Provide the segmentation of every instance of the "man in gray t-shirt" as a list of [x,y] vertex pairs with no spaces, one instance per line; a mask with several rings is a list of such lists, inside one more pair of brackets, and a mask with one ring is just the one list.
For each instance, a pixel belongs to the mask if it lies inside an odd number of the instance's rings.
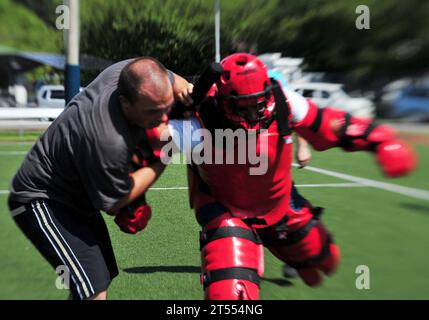
[[11,182],[9,204],[13,216],[17,224],[54,268],[65,264],[70,272],[72,298],[106,298],[108,285],[118,272],[108,233],[100,210],[117,215],[115,220],[123,231],[133,233],[143,228],[150,217],[150,209],[144,201],[144,193],[163,171],[164,165],[159,161],[151,161],[148,165],[135,168],[131,160],[137,149],[144,149],[145,153],[153,155],[153,151],[148,141],[147,130],[155,131],[165,121],[175,99],[190,105],[192,86],[185,80],[167,69],[154,58],[145,57],[118,62],[105,70],[70,102],[65,110],[38,140],[28,154]]

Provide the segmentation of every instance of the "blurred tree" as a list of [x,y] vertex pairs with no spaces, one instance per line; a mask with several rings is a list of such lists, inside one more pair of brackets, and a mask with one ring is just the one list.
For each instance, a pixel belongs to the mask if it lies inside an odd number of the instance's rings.
[[100,57],[116,61],[132,57],[146,55],[156,57],[170,68],[189,76],[195,73],[208,61],[213,60],[213,24],[211,16],[211,8],[206,1],[160,1],[156,0],[138,1],[128,1],[125,7],[121,1],[95,1],[82,3],[81,13],[82,21],[82,30],[81,43],[82,51]]
[[55,28],[55,24],[56,16],[55,10],[57,6],[64,2],[61,0],[15,0],[15,2],[25,6],[36,13],[37,16],[52,28]]
[[0,44],[16,48],[17,49],[34,51],[59,52],[62,45],[62,33],[54,29],[49,27],[32,11],[17,2],[9,0],[0,0]]
[[[429,71],[429,60],[425,58],[429,53],[429,2],[416,0],[405,1],[395,0],[386,1],[366,0],[311,0],[289,1],[272,0],[264,1],[264,5],[258,8],[246,7],[250,11],[247,17],[242,16],[239,28],[232,28],[238,37],[256,42],[260,53],[278,51],[288,56],[304,56],[308,69],[334,73],[339,72],[348,74],[350,80],[359,81],[361,85],[372,85],[371,80],[382,78],[388,79],[412,74],[423,73]],[[359,15],[355,9],[360,5],[368,6],[370,14],[370,30],[360,30],[356,28],[355,21]]]
[[[351,79],[371,86],[371,79],[386,79],[425,72],[429,69],[429,32],[429,1],[410,0],[406,1],[396,0],[383,1],[371,0],[307,0],[293,1],[271,0],[243,0],[221,2],[221,47],[223,56],[238,50],[260,53],[280,51],[287,56],[297,56],[304,57],[309,70],[346,73]],[[81,2],[81,51],[115,61],[135,56],[148,55],[156,57],[171,69],[186,75],[198,73],[208,61],[214,61],[214,32],[213,11],[214,1],[198,0],[92,0]],[[33,10],[51,26],[55,21],[54,8],[62,0],[14,0]],[[370,30],[357,30],[355,23],[359,13],[355,13],[358,5],[367,5],[370,11]],[[11,5],[11,0],[2,0],[0,8],[6,4]],[[11,25],[18,26],[11,16],[7,15]],[[4,26],[2,19],[1,31]]]

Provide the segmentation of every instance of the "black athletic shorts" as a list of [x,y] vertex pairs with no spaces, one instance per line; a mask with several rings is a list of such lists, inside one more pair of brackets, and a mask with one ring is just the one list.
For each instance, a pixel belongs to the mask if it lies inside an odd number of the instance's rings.
[[[69,285],[73,299],[85,299],[107,289],[112,279],[118,275],[118,270],[107,228],[100,211],[88,216],[77,214],[61,203],[43,199],[36,199],[27,204],[9,201],[9,208],[16,223],[27,237],[55,270],[67,270],[70,275]],[[53,279],[53,286],[56,284],[55,279]],[[61,265],[63,269],[56,269]]]

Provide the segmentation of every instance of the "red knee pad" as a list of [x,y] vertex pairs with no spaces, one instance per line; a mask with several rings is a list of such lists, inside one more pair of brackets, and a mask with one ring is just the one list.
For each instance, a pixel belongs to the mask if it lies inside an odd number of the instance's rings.
[[329,255],[320,263],[319,268],[328,276],[335,272],[339,264],[340,260],[340,250],[339,248],[336,244],[332,243],[329,246]]
[[313,287],[321,284],[323,279],[320,271],[327,275],[331,275],[336,269],[339,263],[340,259],[340,254],[339,247],[331,242],[329,245],[329,252],[325,258],[318,264],[314,266],[300,269],[297,270],[300,276],[307,285]]
[[259,286],[251,281],[231,279],[214,282],[207,287],[205,291],[205,299],[208,300],[259,300]]
[[[312,286],[318,286],[322,281],[322,272],[327,275],[332,274],[336,269],[339,263],[340,257],[340,252],[338,246],[333,243],[329,233],[318,219],[313,219],[310,223],[313,225],[306,235],[292,244],[289,244],[269,246],[269,249],[280,259],[288,264],[292,267],[296,268],[300,276],[307,285]],[[295,232],[302,232],[303,228],[309,228],[305,226]],[[294,238],[294,234],[290,233],[289,239]]]
[[322,250],[324,245],[328,242],[330,238],[329,234],[321,222],[317,222],[315,226],[311,228],[307,235],[296,243],[279,248],[282,254],[282,258],[295,262],[298,264],[304,263],[309,260],[313,259],[320,254]]
[[240,219],[232,216],[227,212],[211,220],[204,228],[201,237],[202,281],[204,285],[206,299],[244,300],[255,299],[259,299],[259,278],[263,272],[263,248],[254,230]]

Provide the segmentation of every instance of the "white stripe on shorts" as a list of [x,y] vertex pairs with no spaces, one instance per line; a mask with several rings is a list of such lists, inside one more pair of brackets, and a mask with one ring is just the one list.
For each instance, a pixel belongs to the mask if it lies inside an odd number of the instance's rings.
[[[72,278],[76,286],[79,294],[82,299],[86,297],[90,297],[91,295],[79,271],[61,242],[56,235],[49,224],[38,200],[35,206],[32,202],[33,211],[38,221],[40,227],[46,236],[53,247],[55,251],[60,258],[64,265],[70,265],[78,279],[78,281],[76,281],[73,276]],[[79,283],[82,284],[83,294],[80,289]]]
[[45,209],[45,211],[50,220],[52,225],[54,226],[64,243],[67,247],[72,255],[74,259],[78,265],[85,278],[87,282],[86,283],[88,284],[93,296],[95,293],[95,291],[84,269],[77,258],[73,251],[69,245],[60,232],[57,227],[54,223],[49,212],[49,210],[44,201],[42,199],[42,204]]

